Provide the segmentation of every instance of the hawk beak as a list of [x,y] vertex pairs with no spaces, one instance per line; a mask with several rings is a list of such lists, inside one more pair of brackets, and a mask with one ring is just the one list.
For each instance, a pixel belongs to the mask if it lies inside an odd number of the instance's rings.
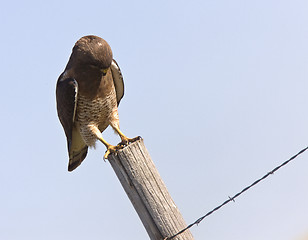
[[104,77],[107,73],[108,69],[108,68],[107,69],[103,69],[101,70]]

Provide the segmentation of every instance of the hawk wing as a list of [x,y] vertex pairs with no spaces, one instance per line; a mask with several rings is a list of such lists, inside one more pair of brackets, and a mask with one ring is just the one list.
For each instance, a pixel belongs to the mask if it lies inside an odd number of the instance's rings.
[[56,88],[56,92],[57,106],[58,116],[63,127],[67,138],[67,142],[69,157],[69,163],[68,170],[71,171],[78,167],[84,159],[86,157],[88,148],[84,142],[79,132],[74,125],[76,113],[77,104],[78,84],[76,80],[72,78],[64,78],[63,74],[59,77]]
[[119,66],[115,60],[113,59],[111,66],[111,70],[113,78],[114,86],[115,86],[117,101],[118,106],[121,100],[124,95],[124,83],[123,76],[119,67]]

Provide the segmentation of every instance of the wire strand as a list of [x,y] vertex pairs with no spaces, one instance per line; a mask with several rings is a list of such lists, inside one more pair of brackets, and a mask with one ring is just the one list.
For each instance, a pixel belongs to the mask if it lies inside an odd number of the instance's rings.
[[256,185],[260,182],[265,179],[272,174],[273,174],[281,168],[296,158],[303,153],[308,149],[308,147],[306,147],[293,156],[289,159],[278,166],[271,171],[266,174],[262,177],[258,179],[250,185],[246,187],[241,191],[237,193],[232,197],[231,197],[220,205],[216,207],[212,210],[207,213],[203,216],[199,218],[194,222],[189,225],[188,226],[172,236],[164,238],[164,240],[170,240],[181,234],[193,226],[198,224],[202,221],[207,217],[218,210],[225,205],[232,201],[233,201],[234,203],[235,199],[248,190],[252,187]]

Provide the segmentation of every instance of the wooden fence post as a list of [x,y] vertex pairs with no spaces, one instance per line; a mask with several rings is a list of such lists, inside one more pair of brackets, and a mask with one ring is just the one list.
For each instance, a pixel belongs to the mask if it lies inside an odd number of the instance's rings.
[[[141,139],[120,150],[115,154],[109,155],[108,159],[124,189],[138,214],[151,240],[161,240],[175,234],[187,226],[179,210],[172,199],[157,170],[146,148],[142,139]],[[193,240],[193,237],[189,230],[188,230],[174,238],[174,240]]]

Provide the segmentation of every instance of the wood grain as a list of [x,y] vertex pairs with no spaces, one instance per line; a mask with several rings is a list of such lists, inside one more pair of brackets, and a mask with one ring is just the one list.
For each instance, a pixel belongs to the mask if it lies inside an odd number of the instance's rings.
[[[155,166],[146,148],[142,139],[141,139],[120,150],[115,154],[111,154],[108,159],[124,189],[133,205],[141,220],[151,240],[161,240],[178,232],[187,226],[179,210],[172,199]],[[182,234],[173,239],[175,240],[193,240],[193,236],[188,229]]]

